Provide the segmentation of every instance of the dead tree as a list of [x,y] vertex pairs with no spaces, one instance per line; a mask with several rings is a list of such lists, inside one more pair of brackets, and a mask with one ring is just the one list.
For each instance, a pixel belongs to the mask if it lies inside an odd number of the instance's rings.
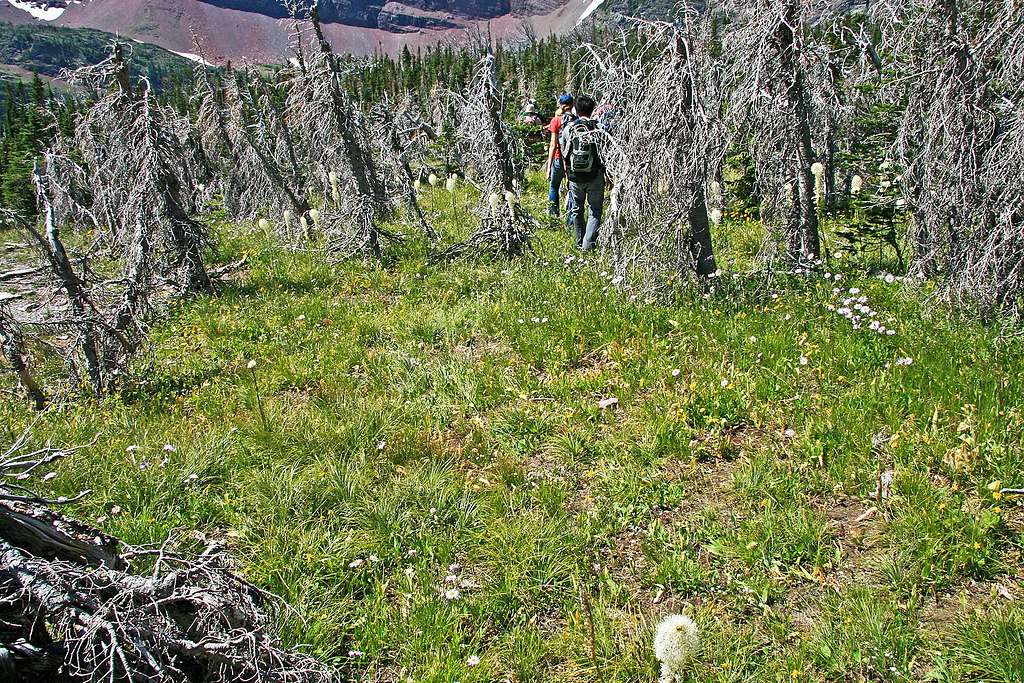
[[[288,114],[303,145],[305,164],[311,176],[322,180],[325,195],[338,200],[326,203],[317,222],[326,235],[329,249],[344,256],[364,255],[381,256],[381,239],[396,241],[399,236],[384,228],[382,223],[394,217],[396,208],[394,198],[390,195],[372,146],[366,120],[345,90],[341,63],[322,32],[315,7],[309,14],[316,47],[308,56],[301,51],[302,35],[297,37],[296,59],[301,68],[294,68],[288,83]],[[332,172],[342,189],[338,197],[333,197]]]
[[[198,64],[194,72],[196,91],[192,98],[196,108],[194,137],[200,155],[206,160],[209,173],[207,181],[212,191],[219,190],[226,213],[234,218],[241,215],[241,197],[246,190],[246,179],[243,175],[245,170],[238,147],[241,140],[236,118],[238,95],[225,85],[223,81],[235,79],[235,75],[229,64],[220,81],[203,65]],[[202,55],[202,47],[194,36],[197,53]]]
[[695,274],[704,278],[717,272],[711,237],[707,195],[720,167],[725,152],[720,68],[715,59],[711,18],[687,11],[678,24],[635,22],[635,34],[606,52],[595,46],[589,46],[599,67],[594,81],[603,100],[618,109],[608,132],[609,139],[604,154],[612,187],[606,234],[617,281],[628,281],[652,293]]
[[1021,149],[1024,60],[1024,14],[1014,3],[944,0],[912,0],[908,2],[883,2],[873,8],[885,41],[885,52],[893,61],[890,67],[899,77],[887,85],[890,99],[907,103],[892,156],[902,172],[901,185],[911,216],[910,240],[915,258],[911,268],[921,275],[937,274],[943,278],[943,295],[950,300],[978,305],[987,310],[1020,306],[1019,298],[1024,288],[1024,206],[1021,189],[1024,178]]
[[481,222],[479,229],[466,241],[453,245],[443,252],[442,258],[454,257],[480,250],[496,255],[516,256],[530,250],[530,236],[537,223],[522,205],[517,192],[524,186],[522,161],[521,142],[504,120],[505,100],[498,79],[494,55],[488,54],[479,61],[473,80],[459,100],[459,121],[457,133],[461,155],[467,167],[467,179],[478,187],[482,195],[476,210]]
[[198,190],[189,154],[175,129],[179,126],[178,117],[157,102],[147,81],[132,85],[122,44],[114,44],[111,57],[101,64],[74,72],[70,79],[103,94],[79,119],[71,136],[57,139],[48,157],[48,194],[66,219],[92,224],[111,253],[131,261],[138,231],[144,231],[146,240],[153,242],[154,263],[146,263],[182,291],[209,290],[211,283],[204,266],[203,252],[210,242],[208,229],[188,214]]
[[46,404],[46,396],[31,372],[21,327],[15,319],[7,303],[0,300],[0,351],[16,374],[21,385],[37,410],[42,410]]
[[[55,279],[55,286],[66,302],[66,318],[61,325],[77,333],[67,350],[65,358],[74,378],[80,376],[78,370],[83,364],[92,390],[97,395],[110,392],[142,346],[147,336],[146,326],[157,292],[157,282],[153,269],[154,242],[153,227],[140,220],[131,238],[119,246],[123,268],[120,278],[101,282],[90,282],[84,266],[86,259],[81,259],[82,268],[76,268],[69,255],[61,233],[62,218],[51,200],[51,188],[58,184],[36,172],[35,181],[43,225],[42,231],[30,223],[23,226],[42,253]],[[46,168],[58,167],[54,153],[49,151],[46,158]]]
[[390,173],[393,187],[388,194],[401,196],[408,217],[415,220],[429,239],[435,240],[440,237],[424,215],[417,198],[415,187],[416,178],[412,166],[412,160],[416,159],[422,164],[426,158],[425,140],[436,140],[437,135],[433,128],[418,117],[408,101],[399,106],[397,112],[393,110],[390,102],[386,101],[373,109],[374,137],[378,140],[380,157],[383,165]]
[[814,102],[823,98],[817,89],[829,87],[830,81],[820,70],[829,63],[822,56],[823,44],[814,42],[809,26],[812,16],[821,22],[829,18],[821,0],[757,0],[753,2],[734,1],[727,4],[730,15],[730,24],[723,40],[723,50],[731,66],[728,81],[735,85],[728,108],[732,129],[749,149],[754,162],[757,188],[761,197],[761,217],[769,233],[760,258],[770,264],[776,260],[779,242],[784,245],[785,258],[790,267],[800,270],[814,268],[822,257],[814,179],[811,167],[817,159],[813,149]]
[[[0,639],[0,652],[5,674],[13,680],[171,682],[327,683],[340,680],[338,673],[310,657],[285,649],[271,633],[276,599],[233,574],[222,547],[211,543],[198,558],[178,554],[166,543],[157,548],[132,548],[99,530],[54,511],[55,507],[78,500],[90,492],[48,500],[24,486],[24,480],[70,455],[77,449],[29,448],[29,430],[0,455]],[[145,567],[145,574],[132,570],[133,563]]]

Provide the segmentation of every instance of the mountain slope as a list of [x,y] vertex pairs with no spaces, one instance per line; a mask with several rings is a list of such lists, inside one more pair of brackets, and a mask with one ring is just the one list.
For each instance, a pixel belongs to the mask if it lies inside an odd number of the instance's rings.
[[[69,3],[63,0],[0,0],[0,18],[40,25],[33,15],[60,14],[51,22],[58,26],[98,29],[158,45],[179,53],[194,53],[193,32],[199,36],[206,58],[219,64],[232,59],[276,63],[287,57],[288,35],[284,9],[280,0],[87,0]],[[446,40],[461,41],[465,30],[480,26],[496,37],[513,35],[526,20],[542,35],[571,28],[590,0],[392,0],[321,0],[321,13],[326,34],[337,51],[357,54],[396,53],[404,46],[417,47]]]
[[[0,65],[6,66],[9,73],[25,78],[31,73],[37,73],[49,80],[60,77],[62,71],[98,63],[109,56],[110,45],[116,38],[112,34],[92,29],[71,29],[37,23],[16,25],[0,22]],[[132,66],[139,74],[147,76],[155,88],[160,91],[162,79],[171,76],[187,79],[191,77],[194,62],[153,45],[132,44]]]

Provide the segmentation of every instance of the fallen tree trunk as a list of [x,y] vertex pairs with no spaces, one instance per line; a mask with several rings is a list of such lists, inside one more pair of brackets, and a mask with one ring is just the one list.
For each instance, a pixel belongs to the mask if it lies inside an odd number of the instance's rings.
[[[40,681],[220,683],[243,681],[259,683],[326,683],[339,680],[338,673],[314,658],[285,649],[273,634],[272,614],[276,599],[235,575],[230,569],[222,548],[213,543],[198,557],[179,556],[165,547],[155,550],[132,548],[90,526],[55,513],[50,506],[67,500],[46,501],[16,483],[30,473],[73,452],[44,449],[24,454],[27,432],[0,459],[0,681]],[[145,575],[133,573],[130,560],[149,563]]]

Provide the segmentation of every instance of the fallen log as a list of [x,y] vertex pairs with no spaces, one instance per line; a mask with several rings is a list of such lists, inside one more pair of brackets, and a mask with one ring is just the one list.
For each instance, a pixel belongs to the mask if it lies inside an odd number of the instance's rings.
[[[0,681],[39,681],[217,683],[240,681],[259,683],[332,683],[340,680],[339,673],[320,661],[284,647],[273,633],[273,616],[282,602],[232,573],[223,548],[213,543],[199,556],[178,555],[165,545],[158,550],[133,548],[88,525],[56,513],[49,507],[68,500],[47,501],[20,485],[28,473],[73,453],[46,448],[24,454],[28,431],[0,459]],[[132,561],[148,565],[145,574],[133,572]]]

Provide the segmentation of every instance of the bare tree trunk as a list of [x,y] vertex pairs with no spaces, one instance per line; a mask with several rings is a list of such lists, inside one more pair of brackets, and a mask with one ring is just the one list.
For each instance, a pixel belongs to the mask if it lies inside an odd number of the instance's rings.
[[105,386],[105,378],[101,361],[101,347],[97,334],[94,308],[85,290],[84,284],[74,271],[60,236],[55,213],[38,171],[34,176],[39,201],[42,206],[45,226],[45,237],[32,227],[27,228],[48,258],[52,270],[59,281],[71,305],[76,323],[83,337],[82,347],[86,362],[87,369],[94,392],[98,394],[103,393]]
[[42,410],[46,404],[46,399],[45,395],[31,373],[28,364],[24,347],[24,342],[20,328],[6,303],[0,301],[0,348],[17,375],[28,396],[33,402],[36,410]]
[[717,271],[717,267],[713,249],[706,201],[703,192],[703,188],[694,188],[694,203],[689,212],[688,218],[689,222],[689,250],[692,257],[697,275],[704,277],[710,276]]
[[803,67],[800,63],[800,48],[796,32],[802,28],[799,0],[789,0],[783,18],[776,29],[776,39],[783,72],[790,77],[790,86],[787,91],[787,98],[794,117],[792,124],[794,128],[796,151],[796,174],[798,211],[796,215],[798,224],[789,226],[788,255],[793,264],[802,267],[812,267],[820,256],[820,241],[814,182],[811,166],[814,162],[810,119],[811,115]]
[[[712,275],[717,271],[712,242],[705,190],[708,178],[700,178],[689,187],[691,198],[687,214],[689,230],[688,245],[696,273],[703,278]],[[681,84],[682,92],[682,113],[691,137],[695,134],[697,127],[694,114],[694,88],[689,69],[683,69],[684,77]],[[689,50],[686,43],[678,34],[675,41],[676,57],[686,63],[690,60]]]

